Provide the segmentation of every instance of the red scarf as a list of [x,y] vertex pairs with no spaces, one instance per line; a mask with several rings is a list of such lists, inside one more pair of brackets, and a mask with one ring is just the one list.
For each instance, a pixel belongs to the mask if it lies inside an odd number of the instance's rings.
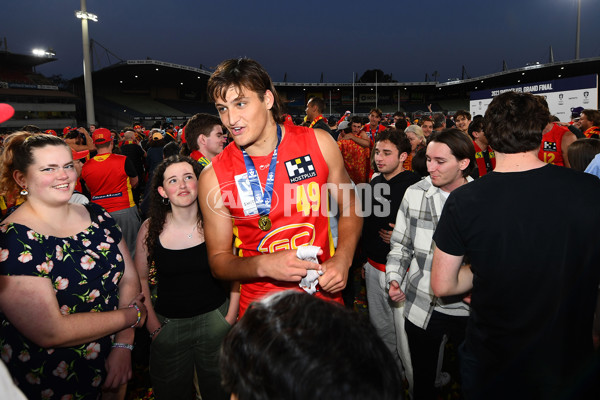
[[[487,174],[487,169],[484,156],[482,150],[474,140],[473,142],[475,149],[475,157],[478,169],[479,169],[479,175],[480,177]],[[495,168],[496,164],[494,151],[488,145],[488,151],[490,162],[492,165],[492,170]]]
[[200,160],[199,159],[204,157],[204,156],[199,150],[195,150],[191,152],[190,157],[196,161]]
[[313,128],[313,127],[319,120],[326,119],[322,116],[324,115],[320,115],[312,121],[309,127],[309,128]]
[[123,145],[131,144],[135,144],[135,141],[129,140],[127,141],[123,141],[119,143],[119,147],[121,147]]

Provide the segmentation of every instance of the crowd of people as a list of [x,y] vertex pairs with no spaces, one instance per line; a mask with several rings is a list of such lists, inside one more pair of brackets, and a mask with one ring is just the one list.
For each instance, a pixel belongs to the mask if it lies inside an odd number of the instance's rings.
[[[146,335],[151,383],[155,399],[241,399],[312,398],[435,399],[450,381],[457,382],[463,399],[525,398],[530,399],[597,398],[600,379],[600,297],[600,248],[590,243],[600,221],[594,203],[600,194],[600,110],[574,109],[571,123],[562,123],[551,115],[544,97],[511,92],[496,96],[483,117],[460,109],[451,115],[436,113],[413,120],[401,111],[388,116],[375,107],[365,119],[350,112],[326,119],[323,98],[308,98],[304,120],[293,122],[266,72],[256,61],[241,58],[221,62],[209,80],[207,91],[218,115],[198,113],[178,127],[168,118],[147,131],[140,123],[115,131],[101,126],[67,127],[60,133],[27,126],[4,138],[0,167],[0,354],[14,382],[27,398],[124,398],[132,371],[131,351]],[[364,278],[369,315],[353,312],[352,280]],[[2,104],[0,122],[11,117]]]

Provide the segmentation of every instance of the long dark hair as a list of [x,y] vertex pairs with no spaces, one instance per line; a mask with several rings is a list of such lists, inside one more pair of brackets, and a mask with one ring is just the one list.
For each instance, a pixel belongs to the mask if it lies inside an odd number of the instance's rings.
[[[170,202],[164,205],[163,198],[158,192],[158,187],[163,186],[164,174],[167,168],[173,164],[185,162],[192,166],[196,178],[198,178],[203,168],[203,166],[189,157],[178,155],[174,155],[167,158],[156,167],[153,177],[150,190],[151,190],[148,215],[149,219],[147,235],[145,239],[145,243],[147,250],[147,259],[148,265],[152,265],[154,249],[157,243],[160,234],[163,230],[167,215],[172,211]],[[199,229],[202,225],[202,218],[200,209],[198,206],[197,223]]]

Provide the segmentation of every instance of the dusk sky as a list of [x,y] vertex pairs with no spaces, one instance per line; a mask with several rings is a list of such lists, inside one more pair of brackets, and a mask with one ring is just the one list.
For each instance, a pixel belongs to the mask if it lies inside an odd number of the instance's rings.
[[[229,1],[87,0],[87,9],[98,16],[99,22],[90,22],[90,37],[124,60],[151,59],[196,67],[213,68],[224,59],[246,56],[257,60],[267,69],[274,81],[282,81],[286,72],[288,82],[319,82],[322,72],[325,82],[351,82],[353,73],[360,75],[368,69],[380,69],[400,82],[424,81],[426,75],[438,71],[439,82],[460,77],[463,64],[471,78],[501,71],[503,59],[511,70],[532,62],[548,63],[549,47],[553,47],[555,61],[572,60],[575,55],[577,0],[526,0],[478,1],[471,0],[387,1],[326,0],[284,1],[261,0],[249,1]],[[9,52],[30,54],[35,47],[54,49],[58,61],[39,67],[37,71],[46,75],[61,74],[66,78],[82,75],[82,46],[81,23],[73,13],[80,8],[80,0],[4,0],[0,19],[0,38],[6,37]],[[581,0],[581,25],[580,58],[600,57],[600,0]],[[106,53],[98,46],[93,68],[98,69],[109,65]]]

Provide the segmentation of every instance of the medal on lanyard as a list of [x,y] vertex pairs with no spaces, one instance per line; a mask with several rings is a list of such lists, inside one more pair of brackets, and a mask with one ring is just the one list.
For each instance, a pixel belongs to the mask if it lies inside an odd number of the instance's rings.
[[377,127],[375,131],[375,134],[373,135],[372,129],[373,128],[369,127],[369,135],[372,140],[375,140],[378,134],[379,129],[379,125],[377,125]]
[[269,216],[271,205],[277,159],[278,147],[281,141],[282,134],[280,126],[277,124],[277,136],[278,140],[271,159],[264,191],[264,193],[261,189],[260,181],[256,169],[252,160],[243,147],[241,148],[247,172],[247,176],[253,193],[255,202],[260,216],[258,222],[258,227],[263,231],[269,231],[272,225]]

